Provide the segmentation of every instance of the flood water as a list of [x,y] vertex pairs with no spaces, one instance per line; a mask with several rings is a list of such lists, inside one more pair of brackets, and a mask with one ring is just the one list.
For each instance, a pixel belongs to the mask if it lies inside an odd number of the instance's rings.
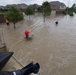
[[[16,29],[15,31],[13,28],[13,27],[12,23],[10,27],[7,27],[4,23],[4,25],[2,24],[1,26],[4,30],[4,34],[6,43],[10,51],[13,51],[14,53],[15,58],[24,66],[31,62],[31,61],[38,62],[40,64],[41,68],[39,74],[40,75],[76,75],[76,14],[74,17],[66,16],[58,16],[47,18],[45,24],[43,21],[43,17],[39,15],[34,15],[36,16],[32,16],[30,20],[29,20],[27,16],[24,17],[26,18],[22,21],[18,23],[17,22]],[[33,35],[32,38],[32,40],[28,40],[30,41],[24,39],[24,33],[25,29],[28,29],[30,32],[30,36]],[[55,23],[57,20],[59,23],[56,27]]]

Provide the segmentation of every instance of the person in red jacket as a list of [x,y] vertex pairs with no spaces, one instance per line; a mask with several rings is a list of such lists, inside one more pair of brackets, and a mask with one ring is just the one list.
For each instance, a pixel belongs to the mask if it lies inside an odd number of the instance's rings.
[[30,33],[28,30],[25,30],[24,35],[25,33],[26,38],[28,38]]
[[9,26],[9,22],[6,18],[6,22],[7,26]]

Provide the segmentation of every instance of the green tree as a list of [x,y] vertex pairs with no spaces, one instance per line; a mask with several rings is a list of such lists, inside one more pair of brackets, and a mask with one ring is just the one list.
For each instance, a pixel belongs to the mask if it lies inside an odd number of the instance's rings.
[[30,15],[33,15],[34,13],[34,12],[29,6],[25,11],[25,13],[28,17],[29,15],[29,19],[30,19]]
[[23,15],[16,7],[12,6],[9,11],[6,15],[5,18],[6,16],[6,20],[7,19],[14,24],[14,28],[16,28],[15,25],[17,22],[23,20]]
[[68,14],[71,16],[75,15],[73,14],[74,10],[74,8],[73,7],[72,7],[68,9]]
[[46,16],[49,16],[51,13],[51,8],[50,3],[46,1],[46,3],[45,1],[42,5],[42,13],[44,17],[44,23],[45,21]]
[[41,6],[39,7],[38,8],[38,12],[42,12],[42,6]]
[[63,12],[64,15],[69,14],[67,15],[73,16],[74,15],[73,12],[75,12],[75,11],[73,7],[68,8],[68,6]]
[[66,8],[62,13],[62,14],[67,15],[68,14],[68,10],[69,8],[67,6]]
[[7,12],[8,11],[10,10],[8,9],[6,9],[0,8],[0,12],[3,13]]

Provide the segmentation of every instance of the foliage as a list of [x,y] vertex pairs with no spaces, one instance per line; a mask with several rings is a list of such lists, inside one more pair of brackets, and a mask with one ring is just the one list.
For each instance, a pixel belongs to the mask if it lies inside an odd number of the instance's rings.
[[73,16],[74,8],[73,7],[69,8],[67,7],[63,12],[64,15],[69,14],[67,15]]
[[15,24],[19,21],[23,20],[23,14],[15,7],[11,7],[9,11],[6,16],[6,17],[9,21],[13,22],[14,26],[15,29]]
[[67,14],[65,10],[61,13],[65,15]]
[[69,15],[72,16],[74,15],[73,12],[69,12]]
[[46,2],[43,3],[41,9],[42,9],[42,13],[44,17],[44,23],[45,21],[45,17],[50,15],[51,13],[51,8],[50,3],[46,1]]
[[71,16],[73,16],[74,8],[72,7],[68,9],[68,14]]
[[38,9],[38,12],[42,12],[42,7],[41,5]]
[[0,12],[6,12],[10,10],[8,9],[6,9],[0,8]]
[[25,14],[30,16],[31,15],[35,14],[34,13],[34,11],[29,7],[25,10]]
[[48,3],[47,1],[43,3],[42,6],[42,11],[44,16],[49,16],[51,13],[51,7],[49,3],[49,1]]

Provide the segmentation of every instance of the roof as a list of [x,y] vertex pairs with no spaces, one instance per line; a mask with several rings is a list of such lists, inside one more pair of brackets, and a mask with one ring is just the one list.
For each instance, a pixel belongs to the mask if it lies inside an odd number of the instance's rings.
[[65,7],[63,6],[67,7],[66,6],[64,3],[57,1],[52,1],[51,3],[50,1],[51,7],[52,9],[56,10],[60,8],[60,6]]
[[60,4],[65,6],[65,4],[61,2],[57,1],[52,1],[49,3],[54,4],[58,4],[59,5]]
[[41,6],[37,4],[33,4],[28,6],[31,7],[33,9],[39,9],[37,8]]

